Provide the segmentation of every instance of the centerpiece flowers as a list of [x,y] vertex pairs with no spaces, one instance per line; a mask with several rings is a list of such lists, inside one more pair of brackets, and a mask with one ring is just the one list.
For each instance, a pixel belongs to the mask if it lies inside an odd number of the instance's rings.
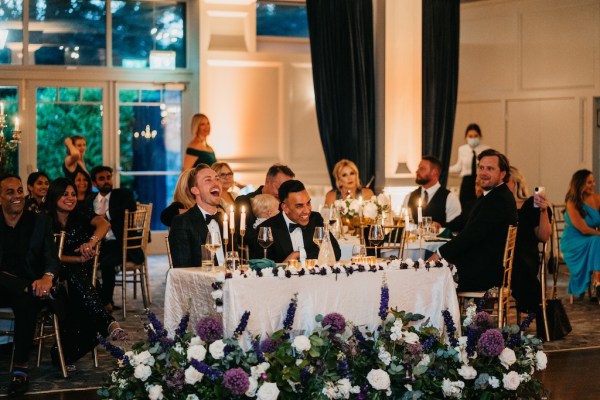
[[315,316],[320,325],[312,333],[294,330],[294,319],[298,304],[297,295],[292,298],[283,319],[283,328],[264,338],[254,338],[249,349],[241,349],[238,339],[243,335],[250,313],[244,312],[232,338],[223,338],[223,328],[219,318],[210,317],[199,320],[193,333],[187,331],[189,316],[184,316],[175,334],[171,338],[153,314],[148,312],[147,340],[126,351],[104,341],[105,346],[117,357],[117,364],[99,393],[103,398],[120,399],[147,398],[152,400],[169,399],[235,399],[254,398],[262,400],[289,399],[445,399],[449,398],[478,399],[536,399],[541,397],[544,388],[535,377],[535,371],[545,369],[547,361],[540,340],[522,332],[530,318],[520,326],[508,326],[501,330],[494,328],[489,315],[479,309],[471,309],[465,325],[466,336],[459,336],[450,314],[444,311],[446,323],[443,332],[427,323],[424,316],[389,308],[389,290],[384,281],[378,310],[373,310],[381,321],[377,329],[370,331],[355,325],[336,312]]

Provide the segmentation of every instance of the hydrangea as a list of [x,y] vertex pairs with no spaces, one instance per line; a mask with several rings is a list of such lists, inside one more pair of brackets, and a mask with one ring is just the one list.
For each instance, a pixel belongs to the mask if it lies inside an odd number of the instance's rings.
[[213,316],[200,319],[196,326],[196,331],[199,337],[204,341],[209,343],[222,338],[223,336],[223,325],[221,319]]
[[379,350],[378,357],[384,364],[384,365],[389,366],[392,360],[392,357],[390,353],[386,351],[385,347],[381,346],[380,346]]

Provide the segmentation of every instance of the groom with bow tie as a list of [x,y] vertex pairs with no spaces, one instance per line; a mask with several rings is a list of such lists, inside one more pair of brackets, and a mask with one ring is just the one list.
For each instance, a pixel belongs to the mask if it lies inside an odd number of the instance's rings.
[[[201,266],[202,261],[201,250],[201,245],[205,244],[208,233],[213,232],[221,235],[223,213],[218,212],[222,187],[217,174],[207,164],[200,164],[189,174],[188,185],[191,193],[195,196],[196,204],[184,213],[177,216],[173,219],[168,238],[174,267],[190,267]],[[223,246],[216,251],[216,256],[219,266],[224,264]]]
[[[274,242],[267,250],[268,258],[278,263],[301,258],[301,252],[305,250],[307,259],[318,259],[319,248],[313,241],[315,227],[324,225],[322,216],[316,212],[312,212],[311,199],[302,182],[295,180],[288,180],[279,187],[278,194],[282,212],[260,224],[257,229],[261,227],[271,227]],[[337,260],[341,258],[341,251],[337,240],[330,234],[331,243]],[[257,243],[253,243],[253,257],[262,257],[262,250]]]

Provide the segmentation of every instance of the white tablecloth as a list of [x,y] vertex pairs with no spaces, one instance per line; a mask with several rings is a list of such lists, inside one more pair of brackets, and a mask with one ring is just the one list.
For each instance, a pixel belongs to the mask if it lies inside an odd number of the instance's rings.
[[[352,254],[352,249],[354,245],[359,244],[359,238],[356,236],[347,236],[346,239],[338,239],[341,251],[341,260],[351,260]],[[420,244],[419,241],[410,241],[404,251],[404,259],[410,258],[413,260],[418,260],[421,255],[419,248]],[[423,250],[422,255],[424,259],[426,257],[425,250],[433,252],[447,242],[443,241],[422,241],[421,244]],[[385,253],[378,254],[385,257]]]
[[[294,331],[310,331],[317,326],[315,315],[333,312],[341,313],[349,322],[374,329],[380,322],[378,314],[382,281],[385,275],[389,290],[389,306],[423,315],[430,318],[431,325],[444,329],[442,311],[447,308],[453,316],[457,327],[459,327],[459,308],[454,283],[449,268],[433,268],[428,271],[424,269],[416,270],[392,270],[356,273],[349,276],[343,274],[322,276],[312,275],[287,277],[238,278],[226,280],[223,286],[223,320],[226,337],[231,336],[245,310],[251,312],[247,330],[252,336],[268,334],[281,329],[291,297],[298,292],[298,305],[294,322]],[[215,274],[203,272],[198,268],[182,268],[170,270],[166,286],[164,316],[165,327],[173,334],[178,325],[181,317],[189,308],[192,327],[202,317],[216,314],[211,285],[215,280]]]

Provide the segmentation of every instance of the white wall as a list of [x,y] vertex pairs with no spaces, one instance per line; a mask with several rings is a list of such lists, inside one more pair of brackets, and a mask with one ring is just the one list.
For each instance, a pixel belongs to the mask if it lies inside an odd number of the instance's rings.
[[[506,153],[512,163],[523,171],[531,189],[537,185],[545,185],[552,202],[562,203],[572,174],[577,169],[594,167],[593,138],[597,131],[594,98],[600,96],[600,42],[599,38],[600,16],[600,0],[492,0],[461,5],[461,27],[459,88],[452,161],[456,162],[456,148],[464,142],[464,130],[469,122],[475,122],[481,125],[484,143]],[[458,178],[453,178],[450,184],[457,184]]]

